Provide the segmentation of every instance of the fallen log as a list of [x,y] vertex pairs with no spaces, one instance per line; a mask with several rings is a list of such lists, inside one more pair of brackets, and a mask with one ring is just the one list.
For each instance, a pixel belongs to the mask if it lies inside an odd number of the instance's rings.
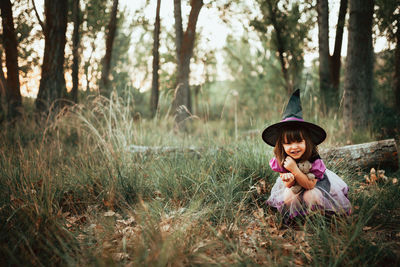
[[341,147],[320,149],[319,153],[325,162],[329,162],[330,164],[339,165],[348,168],[353,168],[356,170],[370,170],[371,168],[389,170],[394,171],[398,169],[398,155],[396,143],[394,139],[389,139],[385,140],[377,141],[374,142],[351,145]]
[[198,149],[194,147],[181,148],[179,147],[168,147],[154,146],[152,147],[148,146],[130,145],[128,148],[129,151],[133,153],[160,153],[179,152],[197,152]]
[[[325,162],[329,162],[329,165],[334,166],[336,165],[345,168],[351,168],[357,170],[370,170],[371,168],[389,170],[394,171],[398,169],[398,155],[396,143],[394,139],[385,140],[333,148],[321,148],[319,151],[320,156]],[[183,148],[181,147],[153,147],[132,145],[127,148],[131,153],[150,154],[181,153],[193,153],[200,156],[203,151],[217,150],[223,150],[222,147],[209,149],[192,147]]]

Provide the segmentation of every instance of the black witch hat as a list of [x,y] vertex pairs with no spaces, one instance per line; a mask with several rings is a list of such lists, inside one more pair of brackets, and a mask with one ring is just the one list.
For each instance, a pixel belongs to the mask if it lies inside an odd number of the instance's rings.
[[323,142],[326,137],[326,133],[324,129],[319,126],[309,122],[304,121],[302,117],[302,109],[300,99],[300,89],[297,89],[290,98],[282,117],[281,121],[275,124],[269,126],[263,131],[262,135],[262,139],[268,144],[274,147],[276,143],[281,132],[282,127],[285,126],[290,125],[294,127],[302,127],[307,129],[314,144],[317,145]]

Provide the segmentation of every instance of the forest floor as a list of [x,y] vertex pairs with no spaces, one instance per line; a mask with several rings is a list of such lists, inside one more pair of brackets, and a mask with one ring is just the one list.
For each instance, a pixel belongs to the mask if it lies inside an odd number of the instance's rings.
[[[224,122],[212,123],[199,122],[200,127],[192,127],[190,135],[175,132],[171,120],[136,121],[128,110],[109,102],[82,110],[71,110],[43,127],[27,121],[4,129],[0,137],[0,220],[0,265],[24,266],[28,265],[123,266],[264,265],[281,266],[315,265],[320,266],[397,266],[400,262],[400,198],[399,172],[386,172],[387,178],[372,184],[366,183],[364,172],[346,169],[326,163],[328,168],[340,175],[350,188],[348,196],[353,206],[352,215],[326,217],[319,213],[314,213],[288,227],[282,224],[281,215],[264,204],[277,177],[270,169],[268,164],[273,152],[258,138],[236,136],[234,128],[225,127]],[[197,152],[134,153],[129,149],[132,144],[157,147],[205,147],[210,149]]]

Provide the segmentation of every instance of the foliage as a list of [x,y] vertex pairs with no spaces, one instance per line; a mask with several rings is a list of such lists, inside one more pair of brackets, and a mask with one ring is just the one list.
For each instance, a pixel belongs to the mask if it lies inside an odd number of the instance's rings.
[[375,15],[376,24],[379,30],[381,35],[387,36],[388,41],[395,43],[396,41],[396,32],[400,31],[399,30],[400,24],[399,1],[393,1],[377,0],[375,3],[376,11],[375,9],[376,17]]
[[[262,47],[253,49],[250,44],[249,37],[245,35],[237,41],[232,36],[228,36],[227,41],[227,45],[224,50],[226,59],[225,63],[231,77],[234,77],[234,82],[236,86],[233,89],[238,91],[241,97],[240,105],[245,105],[246,102],[250,106],[264,102],[272,94],[277,91],[272,89],[281,87],[284,82],[282,79],[276,79],[276,77],[280,77],[279,72],[280,72],[279,67],[273,64],[273,63],[277,64],[276,59],[270,53],[266,47],[264,41]],[[282,90],[283,94],[286,91]]]
[[127,25],[127,17],[129,17],[129,14],[126,9],[119,11],[119,16],[117,24],[117,33],[114,42],[112,56],[111,65],[111,69],[112,83],[114,88],[123,88],[131,86],[131,76],[130,78],[132,72],[128,66],[131,66],[130,59],[130,55],[129,50],[132,44],[131,43],[132,37],[133,25]]
[[34,31],[34,23],[31,21],[34,16],[32,8],[26,8],[26,1],[16,1],[13,6],[15,29],[18,44],[19,52],[19,68],[25,77],[32,71],[34,66],[38,66],[39,64],[37,52],[32,46],[29,46],[29,44],[39,40],[38,33]]
[[281,62],[281,68],[287,69],[289,74],[288,80],[294,89],[301,84],[301,76],[304,60],[304,51],[307,45],[311,40],[309,34],[311,27],[315,22],[314,14],[309,11],[310,6],[307,2],[291,1],[274,1],[257,1],[262,16],[251,21],[251,24],[254,28],[260,34],[261,40],[270,44],[270,49],[276,53],[280,53],[283,58],[283,62]]
[[100,78],[101,64],[101,60],[104,55],[105,39],[105,33],[106,26],[109,20],[109,15],[111,11],[111,7],[112,3],[106,1],[96,0],[90,0],[85,2],[81,12],[83,17],[81,34],[82,55],[90,55],[82,58],[81,61],[82,62],[85,75],[86,85],[86,91],[95,91],[98,89],[97,85]]

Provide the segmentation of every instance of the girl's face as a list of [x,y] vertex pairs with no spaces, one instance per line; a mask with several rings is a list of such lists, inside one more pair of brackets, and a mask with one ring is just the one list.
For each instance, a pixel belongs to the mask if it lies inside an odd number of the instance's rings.
[[286,137],[282,145],[286,154],[296,160],[301,158],[305,152],[306,150],[306,143],[304,139],[303,139],[300,141],[287,142]]

